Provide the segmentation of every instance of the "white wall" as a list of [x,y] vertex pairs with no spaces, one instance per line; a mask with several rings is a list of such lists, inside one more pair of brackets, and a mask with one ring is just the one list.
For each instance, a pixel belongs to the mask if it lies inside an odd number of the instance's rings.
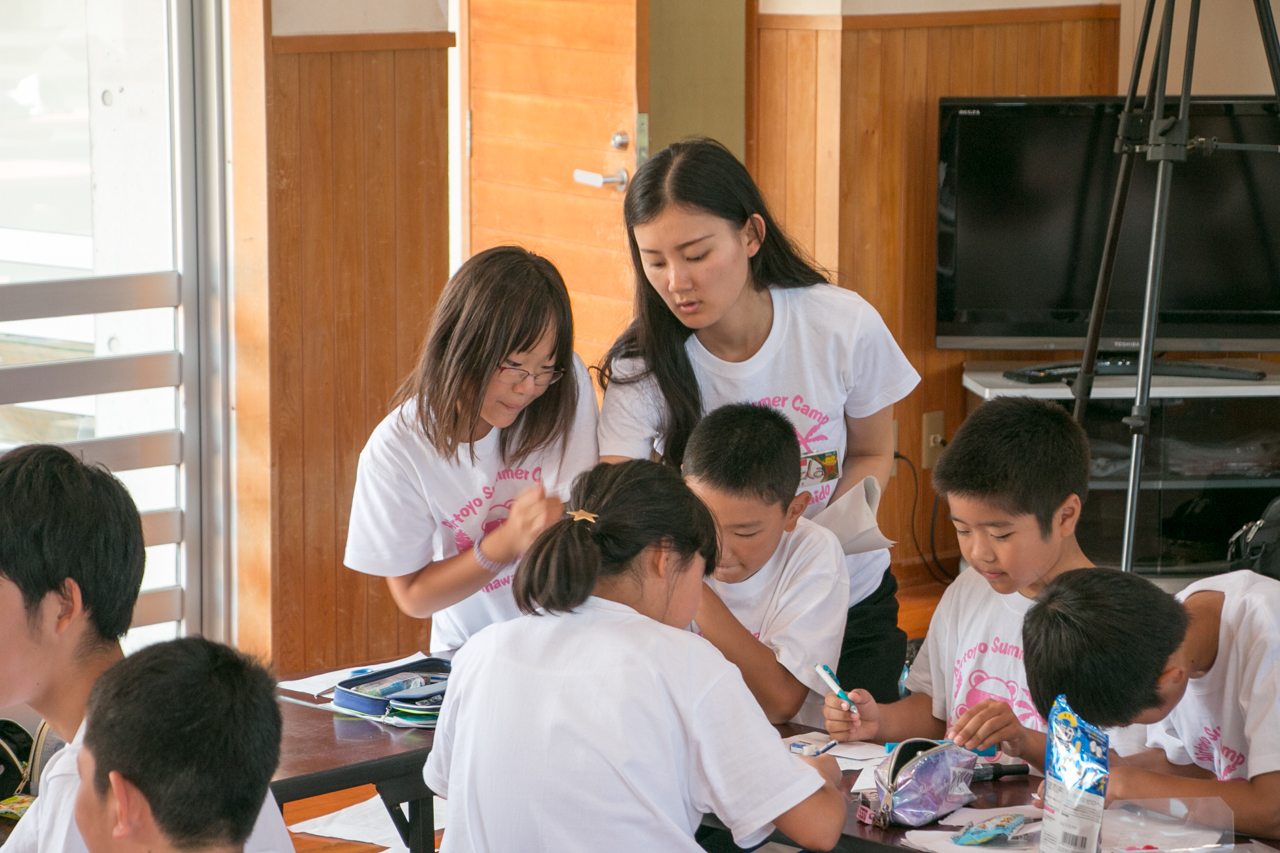
[[448,27],[447,0],[275,0],[272,4],[272,35],[276,36],[445,31]]
[[[1252,0],[1214,0],[1210,3],[1202,4],[1193,79],[1193,95],[1230,95],[1271,94],[1273,90]],[[1120,0],[1121,12],[1119,92],[1127,91],[1144,5],[1143,0]],[[1173,48],[1170,61],[1168,92],[1180,93],[1189,3],[1175,5]],[[1146,73],[1150,70],[1163,3],[1157,3],[1155,20],[1144,67],[1144,83],[1139,93],[1145,92]],[[1280,19],[1280,0],[1272,0],[1273,13]]]

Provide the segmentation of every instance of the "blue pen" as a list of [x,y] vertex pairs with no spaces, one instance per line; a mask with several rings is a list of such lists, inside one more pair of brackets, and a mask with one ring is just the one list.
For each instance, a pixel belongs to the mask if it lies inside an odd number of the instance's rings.
[[814,744],[801,741],[790,743],[790,751],[796,754],[809,757],[813,757],[824,754],[838,745],[838,741],[831,739],[828,743],[820,747]]
[[814,668],[818,675],[839,698],[848,703],[850,712],[857,716],[858,711],[855,703],[841,687],[836,679],[834,672],[826,664],[815,664]]

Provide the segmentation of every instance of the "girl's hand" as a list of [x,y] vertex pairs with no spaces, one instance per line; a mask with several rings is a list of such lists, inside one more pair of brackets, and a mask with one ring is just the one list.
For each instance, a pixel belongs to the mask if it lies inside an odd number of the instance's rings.
[[878,731],[880,719],[880,714],[877,703],[867,691],[860,689],[847,691],[856,706],[856,711],[850,708],[848,703],[841,699],[834,693],[828,693],[824,699],[823,714],[827,730],[831,737],[839,741],[869,741],[874,739]]
[[505,523],[484,538],[481,547],[489,559],[503,563],[513,561],[526,551],[541,532],[558,520],[564,513],[564,503],[554,496],[547,497],[543,484],[539,483],[519,494],[512,503],[510,513]]

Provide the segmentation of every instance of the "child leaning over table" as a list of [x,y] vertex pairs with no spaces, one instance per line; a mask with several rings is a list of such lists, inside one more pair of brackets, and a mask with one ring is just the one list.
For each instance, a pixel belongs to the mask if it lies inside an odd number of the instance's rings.
[[847,615],[848,576],[841,544],[834,533],[803,517],[810,494],[799,490],[802,463],[799,443],[790,421],[775,409],[749,403],[721,407],[704,417],[691,434],[683,460],[685,480],[715,516],[718,533],[718,558],[715,570],[705,581],[695,621],[697,630],[739,668],[748,686],[772,723],[794,722],[821,727],[823,697],[827,688],[812,666],[817,662],[834,667],[839,657]]
[[1077,543],[1075,532],[1087,491],[1090,452],[1085,434],[1064,409],[1052,403],[1013,397],[988,401],[967,418],[941,456],[932,478],[936,491],[947,499],[962,554],[970,566],[947,588],[931,620],[928,634],[905,682],[912,695],[891,704],[876,704],[865,690],[846,690],[858,708],[856,714],[835,694],[827,693],[824,709],[827,728],[835,739],[897,742],[911,737],[948,738],[968,748],[981,749],[999,745],[1004,754],[1041,767],[1045,751],[1044,720],[1032,702],[1022,661],[1022,621],[1036,594],[1052,579],[1069,570],[1092,565]]
[[[1236,571],[1195,581],[1174,597],[1138,575],[1105,569],[1067,573],[1046,587],[1026,616],[1023,632],[1028,682],[1034,701],[1043,714],[1062,693],[1078,715],[1098,726],[1132,726],[1123,739],[1112,740],[1120,752],[1111,762],[1107,799],[1219,797],[1233,810],[1236,832],[1280,839],[1280,582],[1249,571]],[[1132,745],[1133,728],[1142,739]]]

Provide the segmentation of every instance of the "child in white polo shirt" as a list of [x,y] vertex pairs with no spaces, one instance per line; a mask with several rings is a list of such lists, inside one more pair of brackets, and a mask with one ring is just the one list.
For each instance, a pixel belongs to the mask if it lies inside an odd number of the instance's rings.
[[689,485],[715,515],[719,536],[718,563],[702,590],[702,600],[695,618],[697,630],[737,666],[771,722],[823,726],[822,703],[826,689],[813,664],[837,665],[845,626],[848,580],[843,553],[837,535],[802,516],[810,495],[799,491],[802,463],[799,442],[789,420],[775,409],[751,404],[735,404],[719,408],[705,417],[691,433],[682,468]]
[[447,826],[441,851],[700,851],[694,837],[704,813],[715,812],[743,847],[761,843],[775,826],[804,848],[830,849],[838,839],[846,818],[846,803],[834,784],[840,773],[829,755],[808,759],[789,753],[752,698],[739,672],[706,641],[686,629],[699,604],[704,571],[716,563],[715,525],[708,511],[671,468],[640,460],[596,467],[576,481],[570,505],[575,508],[541,534],[522,559],[512,586],[516,602],[526,615],[479,630],[457,654],[424,777],[429,788],[447,800]]
[[1111,762],[1107,799],[1220,798],[1233,810],[1236,832],[1280,839],[1280,581],[1245,570],[1201,579],[1172,596],[1140,576],[1103,568],[1067,573],[1046,587],[1026,616],[1023,631],[1028,683],[1037,707],[1044,713],[1060,693],[1083,718],[1099,726],[1131,726],[1146,736],[1144,744],[1120,743],[1121,754]]

